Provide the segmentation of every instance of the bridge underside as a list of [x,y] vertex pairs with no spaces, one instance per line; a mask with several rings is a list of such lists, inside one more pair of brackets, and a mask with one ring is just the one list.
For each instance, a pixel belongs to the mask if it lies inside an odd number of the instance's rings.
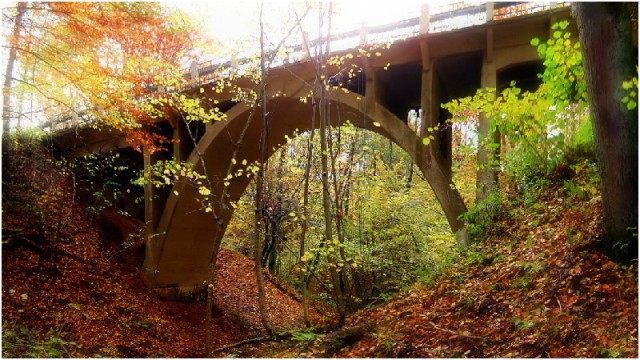
[[[239,200],[252,178],[244,176],[233,178],[226,187],[224,182],[233,156],[233,150],[239,142],[236,163],[231,169],[231,174],[244,167],[241,163],[244,159],[250,164],[257,160],[260,129],[258,116],[251,116],[252,111],[244,105],[238,105],[229,111],[228,120],[210,125],[205,134],[198,144],[202,159],[195,150],[188,160],[195,163],[197,172],[206,172],[212,183],[213,199],[209,198],[207,204],[213,204],[213,212],[203,212],[205,200],[195,187],[185,183],[175,185],[166,202],[162,216],[158,221],[154,235],[149,237],[147,244],[147,254],[143,270],[146,283],[164,297],[175,297],[181,292],[194,290],[202,287],[209,274],[211,257],[216,251],[233,211],[230,203]],[[330,102],[332,125],[339,126],[348,121],[355,125],[378,133],[392,140],[408,152],[450,209],[448,213],[460,213],[465,210],[463,201],[451,187],[450,179],[437,162],[431,161],[431,154],[418,135],[401,120],[376,102],[355,94],[341,93]],[[310,130],[313,109],[296,98],[274,98],[267,103],[270,120],[268,144],[269,156],[286,141],[285,136]],[[450,218],[457,230],[463,229],[463,224],[455,218]],[[254,122],[255,126],[249,125],[242,138],[241,135],[247,122]]]
[[[361,62],[362,72],[351,81],[337,84],[347,91],[332,91],[330,118],[335,127],[348,120],[355,125],[378,133],[392,140],[409,154],[430,184],[455,234],[462,244],[467,240],[466,226],[457,217],[467,210],[451,179],[451,129],[445,126],[446,115],[439,105],[454,98],[472,95],[478,87],[505,87],[514,79],[524,88],[535,89],[538,80],[535,75],[541,68],[536,50],[528,43],[534,35],[544,39],[549,33],[549,18],[537,18],[509,25],[510,29],[493,27],[462,32],[452,35],[460,45],[453,50],[446,37],[428,37],[402,43],[387,50],[387,58]],[[216,253],[233,211],[230,203],[238,200],[250,182],[248,177],[236,177],[225,187],[224,180],[229,171],[234,174],[244,160],[251,163],[257,160],[260,127],[258,114],[252,118],[250,109],[242,103],[228,109],[228,120],[207,125],[206,131],[198,143],[198,151],[192,151],[187,161],[194,163],[198,171],[205,171],[212,182],[213,212],[203,212],[203,198],[195,188],[185,183],[177,184],[166,200],[161,216],[154,217],[150,223],[153,233],[148,239],[146,257],[143,272],[146,283],[161,297],[174,298],[204,287],[209,276],[211,259]],[[268,144],[269,155],[285,142],[284,138],[310,129],[313,108],[308,104],[300,102],[298,98],[309,93],[308,84],[313,82],[313,69],[309,63],[292,65],[285,70],[275,69],[270,75],[269,92],[286,95],[271,98],[267,105],[270,121]],[[408,128],[405,120],[410,109],[423,109],[421,135]],[[421,141],[429,128],[438,124],[445,127],[427,147]],[[236,164],[229,169],[236,146]],[[489,120],[481,118],[481,129],[487,126]],[[241,134],[247,122],[252,122],[242,138]],[[332,74],[338,74],[340,69],[331,69]]]

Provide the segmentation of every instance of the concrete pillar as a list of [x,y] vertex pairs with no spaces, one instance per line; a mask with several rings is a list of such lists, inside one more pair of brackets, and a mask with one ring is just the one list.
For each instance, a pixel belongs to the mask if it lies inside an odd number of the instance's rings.
[[378,102],[379,100],[377,96],[376,83],[376,77],[374,69],[369,65],[369,61],[365,58],[364,64],[365,80],[365,97],[367,101]]
[[419,32],[421,36],[428,33],[429,29],[430,17],[429,8],[429,4],[427,3],[422,5],[421,11],[420,22],[420,28]]
[[486,8],[486,22],[488,22],[493,21],[493,17],[494,13],[495,5],[493,2],[488,2],[485,4]]
[[231,68],[235,71],[237,71],[239,67],[238,53],[237,50],[233,50],[231,56]]
[[[494,143],[500,144],[500,136],[497,130],[491,132],[492,123],[493,119],[487,118],[486,114],[480,114],[478,132],[478,157],[477,155],[478,168],[476,188],[476,203],[478,203],[486,198],[489,194],[497,189],[498,180],[499,160],[499,148],[495,149],[488,148],[488,145]],[[481,88],[496,88],[497,76],[496,66],[493,60],[493,33],[492,29],[487,29],[487,48],[482,66]]]
[[191,87],[192,86],[197,86],[199,82],[199,63],[195,60],[193,60],[190,65]]
[[366,19],[364,19],[361,21],[360,28],[360,46],[363,46],[367,44],[368,38],[368,27]]
[[[143,268],[143,279],[146,285],[153,288],[155,285],[154,275],[157,268],[157,263],[158,259],[154,257],[159,253],[157,250],[158,246],[156,232],[157,227],[160,216],[158,213],[158,207],[155,200],[156,193],[154,185],[147,180],[144,185],[144,205],[145,233],[145,260]],[[144,172],[147,173],[154,162],[153,156],[147,148],[143,149]]]
[[309,40],[307,32],[303,31],[302,30],[303,44],[303,59],[309,59],[311,56],[311,44]]
[[178,162],[186,161],[193,147],[191,138],[190,138],[188,130],[185,123],[179,119],[170,122],[173,129],[173,139],[178,141],[173,143],[173,159]]
[[[421,102],[422,114],[420,132],[420,138],[431,136],[435,137],[430,140],[429,149],[433,160],[438,161],[448,177],[451,178],[451,168],[452,164],[451,147],[451,131],[446,125],[440,121],[441,117],[441,111],[440,106],[441,96],[437,77],[434,66],[430,57],[429,44],[425,38],[421,42],[422,61],[423,65],[422,71]],[[432,131],[428,131],[431,127]]]

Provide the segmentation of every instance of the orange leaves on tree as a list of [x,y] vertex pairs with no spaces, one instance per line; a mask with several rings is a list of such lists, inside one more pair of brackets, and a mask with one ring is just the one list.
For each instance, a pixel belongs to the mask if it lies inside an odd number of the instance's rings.
[[46,112],[46,116],[55,121],[69,114],[91,121],[92,125],[112,127],[125,132],[130,140],[154,150],[161,145],[158,141],[163,139],[158,135],[150,135],[146,129],[154,124],[158,110],[152,107],[155,86],[158,79],[172,78],[173,84],[182,82],[178,69],[203,36],[199,30],[191,27],[153,2],[45,2],[29,4],[23,34],[11,44],[16,47],[22,68],[28,73],[23,80],[26,91],[32,92]]

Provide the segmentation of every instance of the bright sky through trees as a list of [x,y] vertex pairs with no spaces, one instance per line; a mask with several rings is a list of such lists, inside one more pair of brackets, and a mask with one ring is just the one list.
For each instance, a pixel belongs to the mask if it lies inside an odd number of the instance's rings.
[[[192,15],[207,27],[209,35],[221,41],[225,47],[233,48],[237,46],[239,41],[250,40],[259,36],[258,21],[260,2],[256,0],[242,0],[238,1],[226,0],[216,1],[193,0],[189,1],[177,1],[168,3]],[[384,24],[407,18],[418,16],[421,10],[421,6],[427,0],[400,0],[391,2],[376,0],[371,1],[361,0],[335,0],[334,5],[334,16],[332,20],[332,33],[338,33],[358,29],[363,23],[372,26]],[[265,21],[271,28],[271,41],[276,42],[280,40],[276,34],[280,32],[285,33],[289,30],[282,27],[291,26],[294,17],[291,10],[294,5],[300,15],[304,10],[306,2],[298,0],[264,0]],[[316,19],[318,14],[314,14],[308,17]],[[308,32],[316,30],[309,26]]]

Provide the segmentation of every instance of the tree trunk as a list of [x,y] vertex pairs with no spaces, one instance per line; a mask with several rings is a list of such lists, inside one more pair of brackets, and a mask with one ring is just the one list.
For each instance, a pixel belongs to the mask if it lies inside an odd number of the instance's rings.
[[253,236],[254,238],[254,256],[258,293],[258,302],[261,321],[268,334],[272,336],[272,330],[268,322],[266,311],[266,305],[264,279],[261,260],[262,256],[261,235],[264,220],[263,213],[264,176],[267,158],[267,153],[266,149],[267,143],[268,119],[266,106],[267,102],[266,95],[266,57],[264,45],[263,4],[261,2],[260,13],[260,51],[261,57],[260,62],[261,70],[260,93],[262,117],[262,129],[260,138],[259,161],[259,168],[256,179],[255,219]]
[[[309,214],[308,210],[309,198],[309,182],[313,150],[313,145],[315,122],[315,103],[313,104],[314,111],[312,115],[311,123],[310,135],[307,146],[307,162],[305,166],[303,198],[303,216],[300,243],[300,259],[303,259],[306,251],[305,238],[306,240],[306,233],[308,229],[308,220]],[[301,276],[303,296],[303,312],[305,324],[308,327],[312,326],[311,325],[309,317],[308,290],[308,278],[306,272],[302,272]],[[303,262],[300,263],[305,266]]]
[[[326,66],[323,66],[322,72],[320,92],[319,103],[321,159],[322,183],[322,195],[325,231],[324,239],[329,249],[335,249],[336,245],[333,240],[332,212],[330,192],[329,193],[330,186],[328,177],[329,167],[329,159],[328,138],[327,133],[329,130],[329,96],[327,93],[327,73]],[[346,310],[344,296],[341,286],[341,277],[338,271],[338,262],[335,253],[330,250],[327,253],[327,258],[332,285],[333,297],[337,307],[339,318],[339,326],[342,325],[346,316]],[[329,40],[330,35],[332,3],[330,1],[329,6],[329,21],[327,38],[327,44],[325,49],[325,53],[321,53],[321,64],[325,64],[328,57],[330,46]]]
[[603,251],[618,260],[630,260],[637,257],[638,195],[638,116],[637,109],[629,111],[621,101],[623,96],[622,82],[638,75],[633,65],[637,66],[637,48],[633,44],[631,15],[629,9],[630,3],[589,3],[579,2],[573,4],[573,11],[577,19],[582,50],[592,120],[601,181],[603,216],[603,238],[600,244]]
[[14,26],[13,33],[11,36],[11,44],[8,57],[3,90],[3,119],[2,152],[4,156],[8,155],[10,143],[10,137],[11,105],[12,84],[13,76],[13,71],[17,55],[17,44],[20,38],[20,34],[22,29],[22,22],[23,16],[26,11],[27,2],[18,2],[16,16],[14,20]]

